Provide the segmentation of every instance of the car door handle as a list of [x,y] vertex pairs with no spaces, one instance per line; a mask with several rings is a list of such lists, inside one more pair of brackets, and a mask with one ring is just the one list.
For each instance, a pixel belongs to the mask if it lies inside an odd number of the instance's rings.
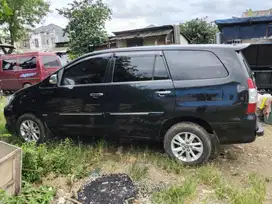
[[163,96],[171,94],[171,91],[170,91],[164,90],[166,91],[156,91],[155,93],[159,95],[160,97],[164,97]]
[[103,93],[90,93],[90,96],[94,98],[96,98],[100,97],[104,95]]

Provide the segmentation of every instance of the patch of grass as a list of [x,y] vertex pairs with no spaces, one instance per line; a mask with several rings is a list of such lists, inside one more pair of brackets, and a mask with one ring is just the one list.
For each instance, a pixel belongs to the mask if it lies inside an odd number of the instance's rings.
[[196,175],[203,184],[210,186],[214,186],[218,185],[221,181],[222,174],[221,176],[220,171],[214,166],[209,164],[207,165],[199,167],[201,168],[196,169]]
[[184,203],[194,195],[196,191],[197,185],[198,183],[196,179],[188,178],[187,178],[182,186],[173,186],[167,189],[153,194],[152,199],[153,203],[160,204],[180,204]]
[[178,162],[173,159],[169,158],[170,157],[158,153],[153,155],[151,160],[160,168],[168,172],[168,173],[172,173],[179,174],[183,172],[185,168],[184,165]]
[[128,171],[130,176],[131,176],[134,181],[139,181],[147,177],[148,173],[148,167],[146,165],[137,163],[138,162],[133,162],[135,163],[131,164]]
[[42,177],[50,173],[61,174],[66,175],[70,174],[75,176],[77,178],[81,178],[89,174],[90,167],[94,164],[100,163],[99,162],[103,156],[98,149],[92,146],[83,146],[77,145],[73,143],[68,139],[59,143],[37,145],[33,143],[25,143],[21,146],[23,151],[23,179],[29,182],[33,182],[41,180]]
[[250,175],[249,178],[249,186],[246,188],[239,188],[235,186],[231,185],[227,185],[222,183],[218,185],[218,187],[216,190],[216,194],[219,199],[225,199],[234,204],[245,204],[243,203],[252,204],[258,204],[262,203],[265,199],[266,192],[266,188],[265,181],[261,178],[255,175]]
[[8,196],[5,192],[0,190],[0,203],[11,204],[19,204],[28,203],[32,204],[36,203],[51,204],[55,196],[56,192],[52,187],[42,186],[38,187],[40,188],[35,188],[30,184],[26,182],[23,182],[23,185],[22,190],[20,194],[16,196]]

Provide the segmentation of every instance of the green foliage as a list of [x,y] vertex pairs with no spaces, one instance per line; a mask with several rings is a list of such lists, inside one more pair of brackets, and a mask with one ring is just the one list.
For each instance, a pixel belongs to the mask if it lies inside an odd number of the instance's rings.
[[15,41],[19,40],[22,35],[24,35],[26,30],[31,28],[35,26],[35,24],[38,24],[44,16],[46,16],[49,11],[49,3],[45,0],[6,0],[7,5],[13,13],[8,12],[4,12],[1,18],[0,19],[0,25],[5,26],[3,27],[9,31],[10,44],[14,44]]
[[106,39],[107,35],[105,28],[105,22],[110,19],[111,15],[111,10],[100,0],[91,1],[89,0],[74,0],[70,5],[70,7],[63,8],[58,10],[60,15],[62,15],[67,18],[69,22],[65,30],[69,37],[70,41],[69,45],[72,57],[77,57],[81,55],[89,52],[89,45],[98,45],[102,43]]
[[215,40],[216,34],[218,31],[217,27],[214,23],[210,22],[207,21],[207,18],[197,18],[186,22],[182,24],[180,24],[181,33],[188,39],[190,44],[204,44],[213,43]]
[[9,196],[5,194],[5,192],[0,190],[0,203],[11,204],[24,204],[28,203],[30,204],[39,203],[48,204],[52,203],[53,200],[56,193],[54,189],[52,187],[42,186],[41,186],[38,188],[33,187],[32,185],[26,182],[23,182],[23,185],[21,193],[17,196]]
[[[88,166],[92,163],[92,159],[98,159],[94,156],[98,156],[94,153],[90,152],[91,148],[82,148],[73,144],[70,140],[66,139],[66,140],[58,144],[47,144],[37,145],[33,143],[25,143],[22,145],[23,155],[23,179],[29,182],[33,182],[41,180],[45,176],[50,173],[61,174],[66,175],[71,174],[79,178],[85,176],[88,172]],[[91,160],[89,157],[91,154],[93,157]]]
[[197,184],[197,180],[189,178],[188,180],[187,178],[182,186],[173,186],[163,191],[154,193],[152,197],[153,202],[159,204],[166,204],[164,203],[171,204],[180,204],[185,203],[186,199],[187,199],[193,195],[194,195],[196,190]]
[[7,0],[0,0],[0,19],[4,16],[9,16],[13,14],[13,10],[9,7],[6,1]]

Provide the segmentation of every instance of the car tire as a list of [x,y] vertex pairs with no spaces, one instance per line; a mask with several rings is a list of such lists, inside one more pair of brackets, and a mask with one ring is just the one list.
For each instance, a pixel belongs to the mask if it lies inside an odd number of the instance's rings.
[[204,128],[194,123],[188,122],[182,122],[172,126],[166,133],[164,139],[164,148],[166,153],[172,158],[186,165],[198,165],[206,163],[210,159],[212,149],[212,145],[211,138],[207,132]]
[[40,143],[44,142],[46,134],[46,131],[44,123],[37,117],[35,115],[31,114],[25,114],[21,116],[20,116],[16,123],[16,134],[26,142],[33,142]]
[[27,88],[33,85],[29,84],[31,83],[27,83],[23,85],[23,88]]

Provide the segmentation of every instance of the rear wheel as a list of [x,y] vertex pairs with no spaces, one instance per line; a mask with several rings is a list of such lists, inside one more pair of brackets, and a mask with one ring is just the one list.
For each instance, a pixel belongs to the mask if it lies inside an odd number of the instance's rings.
[[164,144],[164,148],[166,152],[169,156],[186,165],[195,165],[202,164],[208,161],[210,157],[212,148],[212,144],[211,139],[209,135],[205,129],[198,125],[193,123],[187,122],[183,122],[175,125],[170,128],[165,135]]
[[17,120],[16,129],[17,135],[21,137],[25,142],[35,142],[40,143],[38,142],[43,142],[45,137],[45,127],[42,121],[34,115],[32,114],[24,114]]
[[23,85],[23,88],[27,88],[31,86],[31,84],[29,83],[27,83]]

